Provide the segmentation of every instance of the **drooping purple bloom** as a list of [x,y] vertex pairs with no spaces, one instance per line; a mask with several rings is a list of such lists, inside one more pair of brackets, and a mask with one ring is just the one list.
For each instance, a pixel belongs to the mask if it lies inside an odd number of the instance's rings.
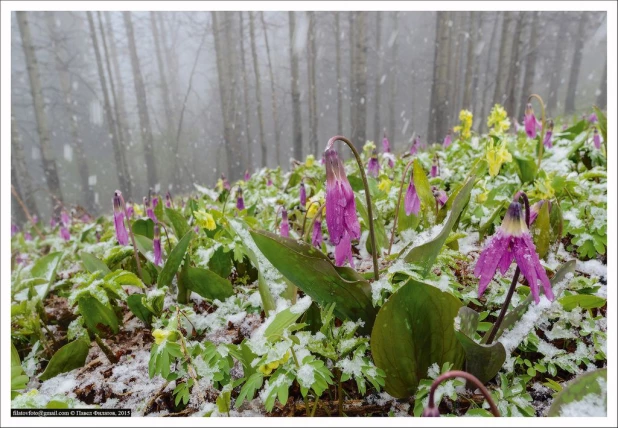
[[300,205],[301,209],[304,209],[306,206],[306,202],[307,198],[305,185],[303,180],[301,180],[299,193],[300,199]]
[[61,221],[64,226],[69,226],[71,220],[69,215],[64,209],[61,213]]
[[56,227],[57,223],[57,220],[55,216],[52,216],[50,219],[50,226],[52,229]]
[[588,118],[588,122],[592,123],[593,124],[598,122],[598,117],[596,113],[594,111]]
[[168,191],[167,190],[166,197],[166,206],[167,208],[171,208],[172,206],[172,200],[171,193]]
[[541,200],[533,204],[530,208],[530,224],[532,225],[538,216],[538,215],[544,204],[545,203],[549,203],[548,207],[551,211],[551,201],[547,200]]
[[81,216],[80,220],[84,223],[88,223],[92,221],[92,217],[87,213],[85,213]]
[[60,235],[63,240],[68,241],[70,240],[70,233],[67,227],[63,225],[61,225],[60,230]]
[[158,223],[156,223],[154,227],[154,237],[153,241],[154,259],[154,264],[158,266],[161,264],[161,244],[160,231],[160,227]]
[[237,197],[236,205],[237,209],[241,211],[245,209],[245,206],[243,196],[243,192],[241,187],[239,185],[237,191],[236,195]]
[[272,186],[273,183],[271,178],[270,175],[268,175],[267,180],[267,186],[270,186],[268,187]]
[[347,260],[350,264],[350,265],[354,270],[354,263],[351,246],[351,236],[346,232],[339,242],[335,247],[335,264],[338,266],[343,266]]
[[12,237],[18,233],[19,233],[19,226],[15,224],[11,224],[11,237]]
[[159,199],[156,195],[153,199],[152,197],[152,204],[153,210],[157,206],[159,202]]
[[439,205],[439,207],[441,207],[445,205],[448,199],[448,197],[445,191],[439,189],[434,186],[432,186],[432,192],[436,200]]
[[450,146],[452,142],[451,130],[449,130],[443,141],[443,147],[446,148]]
[[416,191],[415,185],[413,180],[413,176],[412,174],[406,193],[404,201],[404,206],[407,217],[412,213],[414,213],[414,215],[418,215],[420,208],[420,200]]
[[601,147],[601,141],[600,136],[595,126],[594,130],[593,139],[594,145],[596,149],[600,149]]
[[282,210],[282,217],[280,227],[280,235],[284,237],[289,237],[289,228],[288,215],[287,211],[284,207]]
[[540,303],[538,281],[542,284],[545,296],[552,301],[554,297],[549,280],[545,271],[541,264],[528,228],[525,222],[520,202],[513,201],[510,205],[500,227],[482,251],[475,267],[474,274],[480,279],[478,293],[479,297],[483,294],[498,268],[503,276],[509,268],[514,259],[528,283],[535,302]]
[[410,154],[412,155],[416,155],[417,152],[420,144],[420,140],[418,136],[413,140],[413,142],[410,149]]
[[198,228],[200,227],[196,225],[194,228],[195,233],[199,233],[200,229]]
[[134,214],[134,210],[133,203],[129,202],[125,204],[126,206],[126,210],[128,217],[133,218]]
[[368,163],[368,174],[376,178],[379,176],[379,164],[377,156],[375,149],[374,149],[371,157]]
[[38,224],[39,220],[38,216],[35,214],[33,215],[32,216],[32,220],[34,224]]
[[154,212],[154,211],[153,207],[149,198],[145,197],[143,199],[146,212],[147,216],[156,224],[158,221]]
[[383,153],[383,157],[387,159],[388,161],[388,166],[389,168],[393,168],[394,166],[395,156],[391,153]]
[[383,152],[386,153],[390,153],[391,151],[390,147],[390,143],[387,137],[386,138],[386,134],[385,133],[382,142]]
[[351,239],[360,239],[360,226],[356,211],[354,194],[346,175],[344,166],[338,157],[337,151],[331,148],[325,151],[324,155],[326,167],[326,194],[325,198],[326,214],[326,222],[332,244],[336,246],[347,233]]
[[321,218],[319,219],[316,218],[313,223],[312,240],[312,245],[316,247],[317,248],[321,248],[321,247],[323,240]]
[[32,235],[27,231],[24,232],[24,237],[25,241],[32,241]]
[[229,191],[231,188],[230,184],[225,175],[222,172],[221,176],[222,184],[224,189]]
[[548,120],[548,128],[545,135],[543,143],[546,148],[552,148],[553,146],[552,141],[552,137],[554,124],[552,120]]
[[251,177],[251,176],[248,169],[247,169],[244,174],[244,181],[249,181]]
[[128,233],[125,225],[124,218],[125,214],[124,209],[124,201],[121,192],[117,189],[114,194],[113,201],[113,208],[114,220],[116,235],[119,244],[123,246],[128,244]]
[[438,176],[439,174],[438,162],[437,157],[434,157],[430,173],[432,178],[434,178]]
[[524,121],[524,125],[527,136],[532,139],[536,137],[538,129],[541,129],[541,124],[534,115],[534,111],[531,104],[529,102],[526,107]]

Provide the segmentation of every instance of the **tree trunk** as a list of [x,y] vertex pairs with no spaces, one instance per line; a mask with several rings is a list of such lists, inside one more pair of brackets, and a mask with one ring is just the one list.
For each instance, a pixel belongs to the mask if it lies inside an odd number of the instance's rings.
[[439,11],[437,17],[438,22],[437,24],[438,48],[436,59],[436,80],[434,81],[435,89],[436,130],[434,139],[427,141],[436,141],[445,136],[448,129],[448,123],[447,119],[448,113],[448,78],[449,72],[448,68],[449,56],[449,31],[448,22],[450,18],[450,12]]
[[336,68],[337,90],[337,134],[343,134],[343,91],[341,67],[341,40],[340,17],[340,12],[334,12],[335,22],[335,33],[336,55]]
[[60,56],[60,47],[58,46],[60,39],[55,27],[54,12],[45,12],[47,24],[52,45],[52,50],[54,54],[55,64],[65,107],[67,120],[70,124],[71,146],[76,155],[78,172],[80,177],[80,183],[83,200],[87,210],[94,210],[94,194],[90,189],[88,184],[89,176],[89,171],[87,158],[84,151],[83,142],[79,135],[79,131],[76,112],[73,105],[73,93],[67,66]]
[[[454,23],[450,30],[450,35],[449,76],[449,94],[448,98],[450,108],[448,109],[449,113],[447,126],[450,127],[452,123],[456,121],[460,107],[459,99],[460,85],[463,78],[462,74],[463,66],[463,52],[464,44],[461,36],[463,32],[464,24],[464,12],[453,12]],[[455,58],[455,64],[452,66],[451,60]],[[443,138],[443,135],[439,135],[437,141]]]
[[512,39],[511,52],[511,57],[509,69],[509,77],[507,83],[507,91],[506,89],[507,98],[505,102],[505,110],[512,116],[518,117],[516,109],[517,103],[516,96],[519,92],[517,90],[520,74],[520,59],[519,52],[522,45],[521,38],[524,14],[523,12],[512,12],[518,16],[514,17],[515,24],[515,28]]
[[276,159],[277,165],[281,165],[281,154],[280,133],[278,115],[278,111],[276,93],[275,82],[273,68],[271,59],[268,35],[266,24],[263,12],[260,12],[260,16],[264,34],[268,62],[270,83],[271,83],[271,100],[274,129],[276,152]]
[[528,96],[534,92],[534,82],[536,69],[537,55],[539,46],[538,37],[538,12],[532,12],[530,19],[530,33],[527,47],[529,52],[526,58],[526,64],[522,89],[522,91],[518,105],[520,105],[516,112],[516,117],[521,117],[523,108],[524,107]]
[[[480,96],[479,82],[480,78],[480,70],[479,72],[482,48],[478,41],[483,39],[484,35],[482,30],[483,26],[483,20],[485,15],[481,13],[473,12],[477,15],[475,24],[472,30],[474,34],[473,63],[473,75],[471,88],[472,92],[470,100],[470,110],[478,113],[480,110],[480,106],[479,102]],[[476,120],[473,122],[478,122],[478,114],[476,114]],[[478,129],[473,124],[474,129]]]
[[549,86],[549,93],[547,97],[547,109],[549,112],[556,111],[559,89],[561,85],[561,77],[564,70],[565,59],[566,55],[567,37],[569,26],[569,22],[565,19],[567,14],[562,12],[562,21],[559,27],[559,31],[557,37],[557,43],[551,63],[550,67]]
[[[506,90],[509,73],[509,69],[508,65],[511,58],[511,44],[509,43],[512,39],[510,36],[510,29],[513,18],[513,12],[502,12],[503,20],[499,56],[498,68],[496,74],[496,81],[494,95],[491,104],[497,103],[504,104],[506,97]],[[509,115],[515,112],[508,111]]]
[[492,54],[494,51],[495,44],[497,37],[500,20],[499,20],[498,11],[493,21],[494,23],[490,39],[489,48],[487,52],[487,57],[484,76],[485,84],[482,95],[480,113],[481,111],[479,131],[486,129],[486,123],[485,119],[488,115],[488,104],[493,106],[491,102],[488,103],[488,96],[491,86],[497,83],[495,79],[490,80],[490,75],[492,58]]
[[603,73],[599,88],[599,94],[596,101],[596,105],[601,109],[605,109],[607,106],[607,58],[606,56],[605,64],[603,69]]
[[308,87],[309,103],[309,146],[311,154],[318,155],[318,128],[317,105],[316,72],[316,54],[317,56],[315,37],[315,17],[314,12],[309,11],[307,13],[309,25],[308,24],[307,41]]
[[430,101],[430,110],[427,132],[428,141],[437,141],[437,128],[438,124],[437,115],[437,97],[438,75],[441,70],[438,67],[438,55],[440,51],[440,42],[442,34],[442,28],[443,18],[439,12],[435,12],[436,14],[435,26],[434,51],[432,81]]
[[29,24],[27,14],[29,12],[16,12],[29,79],[32,99],[37,126],[43,169],[47,186],[52,197],[51,202],[52,211],[57,213],[60,207],[56,205],[54,198],[61,202],[63,200],[55,161],[50,144],[50,138],[43,96],[38,63],[36,57]]
[[[27,166],[25,160],[24,152],[15,117],[12,114],[11,119],[11,184],[13,184],[30,212],[31,215],[36,215],[40,218],[32,185],[32,180]],[[20,207],[18,211],[23,213],[23,216],[19,215],[22,222],[25,221],[25,214]]]
[[298,58],[298,54],[295,49],[294,43],[296,27],[295,20],[295,11],[288,11],[289,23],[289,48],[291,63],[291,90],[293,117],[293,157],[298,160],[303,160],[302,126],[302,122],[300,100],[300,87]]
[[243,12],[239,10],[240,32],[240,49],[242,73],[243,87],[244,117],[245,132],[247,148],[247,168],[251,170],[253,169],[253,158],[250,125],[249,100],[249,93],[248,80],[245,56],[244,39],[244,27]]
[[389,90],[390,94],[389,109],[389,129],[391,150],[394,150],[396,137],[396,114],[395,110],[398,69],[397,65],[398,55],[398,41],[399,39],[398,34],[399,14],[396,10],[392,15],[393,19],[393,31],[395,35],[391,49],[390,68],[389,75]]
[[252,52],[254,73],[255,73],[255,87],[257,106],[258,121],[260,134],[261,158],[261,164],[263,167],[268,165],[267,146],[264,134],[264,128],[262,106],[261,81],[259,67],[256,44],[255,37],[255,33],[254,16],[253,12],[249,12],[250,20],[250,35]]
[[[117,139],[121,160],[122,174],[125,180],[125,184],[123,188],[127,198],[130,198],[132,193],[132,184],[131,175],[127,163],[125,148],[126,141],[124,136],[128,136],[128,132],[124,133],[121,124],[121,118],[117,98],[110,61],[110,55],[108,51],[107,44],[100,11],[98,11],[97,15],[104,52],[106,68],[110,85],[110,90],[112,98],[115,116],[114,123],[109,126],[113,126],[117,133]],[[110,104],[110,110],[112,107]]]
[[[349,30],[348,35],[350,43],[350,57],[349,80],[349,84],[348,93],[350,113],[349,114],[350,138],[354,133],[354,128],[355,124],[354,120],[356,116],[355,91],[356,91],[357,85],[355,81],[356,75],[354,71],[355,64],[355,53],[356,49],[355,36],[355,24],[356,14],[352,11],[348,12],[349,24]],[[352,140],[353,144],[354,140]]]
[[375,76],[374,91],[375,95],[374,106],[374,140],[376,144],[381,140],[382,130],[380,114],[381,107],[381,103],[382,65],[382,51],[381,53],[382,45],[381,40],[382,18],[382,12],[376,12],[376,41],[377,71]]
[[352,101],[355,105],[355,116],[352,121],[354,125],[351,140],[358,149],[362,148],[366,141],[366,108],[367,104],[366,100],[367,94],[367,44],[366,21],[367,12],[355,12],[355,44],[354,61],[355,65],[353,69],[355,87],[352,92]]
[[147,99],[135,42],[133,26],[131,18],[131,12],[124,11],[123,15],[127,36],[132,68],[133,72],[134,82],[142,140],[144,147],[144,152],[147,170],[147,180],[149,188],[154,187],[158,182],[156,166],[156,160],[154,154],[153,140],[149,115],[147,107]]
[[173,39],[168,41],[168,32],[171,37],[172,31],[171,25],[167,19],[164,23],[163,16],[174,16],[170,14],[159,13],[157,14],[159,27],[161,31],[161,43],[164,49],[166,60],[164,66],[167,66],[167,75],[169,79],[171,90],[171,102],[173,115],[175,119],[178,117],[182,102],[179,84],[179,73],[178,56],[175,50],[175,44]]
[[472,111],[473,106],[472,95],[476,90],[474,83],[478,76],[478,58],[476,54],[478,35],[481,27],[479,24],[479,17],[481,16],[479,12],[472,11],[471,13],[468,30],[469,37],[468,41],[467,58],[465,77],[465,83],[462,107]]
[[[159,31],[156,20],[156,13],[151,11],[150,14],[151,27],[155,46],[155,51],[160,78],[161,89],[166,121],[166,130],[165,135],[168,142],[168,148],[172,147],[171,141],[174,127],[172,110],[168,87],[164,65],[162,51],[160,42]],[[176,185],[180,185],[180,183],[173,183]]]
[[575,42],[573,58],[570,69],[569,82],[567,88],[567,94],[565,102],[565,108],[564,113],[569,114],[575,112],[575,99],[583,54],[584,36],[586,32],[586,28],[587,14],[584,12],[581,13],[577,35]]

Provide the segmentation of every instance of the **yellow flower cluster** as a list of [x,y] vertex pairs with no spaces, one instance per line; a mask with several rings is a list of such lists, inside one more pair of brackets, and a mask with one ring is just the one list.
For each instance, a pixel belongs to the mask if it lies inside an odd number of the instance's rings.
[[155,329],[152,333],[153,336],[157,345],[159,345],[164,342],[166,341],[170,334],[170,331],[166,330],[159,329]]
[[314,155],[311,154],[307,156],[305,164],[307,167],[311,167],[314,165],[315,159]]
[[133,206],[133,209],[136,216],[142,216],[144,213],[141,205],[140,204],[136,204],[134,202]]
[[500,135],[506,132],[510,127],[510,120],[508,119],[508,115],[504,107],[499,104],[495,104],[490,113],[487,120],[487,125],[490,129],[489,133],[492,135]]
[[387,177],[383,177],[378,185],[378,188],[382,191],[386,193],[389,193],[392,184],[391,180]]
[[374,142],[372,141],[367,141],[367,142],[363,147],[363,151],[364,151],[366,156],[371,156],[373,150],[376,149],[376,146]]
[[220,178],[219,178],[216,184],[216,187],[219,192],[222,192],[223,190],[223,180]]
[[461,124],[453,128],[453,131],[459,134],[462,139],[469,139],[471,136],[471,130],[473,122],[473,114],[469,111],[464,109],[460,111],[459,118]]
[[209,230],[213,230],[217,227],[214,219],[212,215],[204,210],[200,209],[194,213],[197,224],[200,227]]
[[489,172],[492,178],[498,174],[503,163],[507,163],[512,161],[512,157],[510,153],[503,143],[499,143],[496,145],[494,144],[494,140],[492,139],[487,147],[486,154],[486,159],[489,165]]
[[269,375],[273,372],[272,371],[277,369],[280,365],[285,363],[289,360],[290,354],[289,350],[284,356],[282,359],[266,364],[262,365],[258,367],[258,371],[265,375]]

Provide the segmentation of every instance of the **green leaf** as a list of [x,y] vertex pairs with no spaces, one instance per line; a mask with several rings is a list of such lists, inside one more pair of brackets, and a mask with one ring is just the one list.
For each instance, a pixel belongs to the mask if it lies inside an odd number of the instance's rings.
[[89,340],[85,336],[83,336],[78,339],[63,346],[53,355],[44,372],[38,378],[43,381],[53,378],[59,374],[71,371],[84,365],[89,351],[90,345]]
[[531,226],[531,232],[537,252],[540,258],[544,258],[548,253],[550,246],[550,220],[549,203],[546,199],[542,205],[534,223]]
[[368,282],[351,269],[336,268],[326,255],[312,246],[301,241],[282,237],[266,231],[250,231],[257,246],[264,255],[281,274],[322,306],[335,302],[335,314],[341,319],[348,319],[354,321],[361,319],[366,323],[361,329],[361,334],[367,334],[371,331],[376,315],[376,311],[372,304],[371,297],[371,288]]
[[556,139],[560,138],[567,139],[572,141],[579,135],[583,133],[587,125],[587,120],[581,120],[563,131],[555,135]]
[[510,202],[506,201],[495,209],[491,215],[484,224],[481,225],[479,229],[479,240],[482,241],[485,237],[491,233],[491,228],[494,224],[495,219],[499,217],[501,213],[507,208]]
[[150,326],[152,319],[153,314],[147,307],[143,305],[142,300],[147,295],[143,294],[136,293],[131,295],[127,298],[127,305],[137,318],[144,322],[148,326]]
[[100,272],[104,275],[111,272],[107,265],[102,261],[93,255],[82,250],[79,254],[85,269],[91,273]]
[[289,307],[277,314],[273,320],[268,326],[264,332],[264,337],[271,341],[277,341],[281,339],[282,335],[286,329],[296,322],[304,312],[296,313],[291,311]]
[[[376,215],[377,212],[374,205],[373,209],[374,219],[374,228],[378,249],[378,255],[381,249],[387,248],[389,243],[385,230],[384,226],[384,222],[379,219]],[[357,209],[363,221],[367,228],[369,228],[369,219],[367,210],[365,205],[360,197],[356,194],[355,199]],[[371,239],[367,239],[367,249],[371,254]]]
[[464,351],[455,335],[454,320],[462,303],[455,297],[432,286],[411,279],[393,294],[380,310],[375,321],[375,325],[371,335],[371,351],[376,365],[386,373],[385,390],[394,397],[402,398],[414,395],[420,380],[427,378],[428,368],[436,362],[440,367],[447,362],[453,363],[453,369],[461,369],[464,359]]
[[206,299],[213,300],[217,299],[223,301],[228,297],[234,294],[232,285],[228,280],[221,277],[215,273],[206,269],[189,266],[186,272],[185,283],[188,288]]
[[431,212],[435,213],[435,198],[431,189],[431,186],[422,165],[417,158],[413,163],[413,179],[416,190],[421,203],[421,210],[426,213]]
[[241,389],[235,403],[235,408],[239,408],[245,400],[252,400],[255,395],[256,391],[262,387],[263,381],[263,375],[260,373],[253,373],[247,380]]
[[134,286],[140,288],[145,288],[143,282],[132,272],[127,271],[123,270],[117,270],[106,275],[103,279],[107,282],[111,282],[115,283],[118,287],[123,286]]
[[155,225],[153,220],[149,218],[145,219],[138,219],[133,222],[132,226],[132,230],[135,235],[140,235],[146,237],[150,239],[154,239],[154,227]]
[[190,242],[194,234],[193,230],[189,230],[172,250],[168,256],[168,257],[163,268],[159,274],[157,283],[158,287],[168,286],[170,285],[182,262]]
[[[607,414],[607,387],[601,387],[607,384],[607,368],[603,368],[595,371],[584,373],[568,383],[556,396],[548,412],[548,416],[567,416],[562,414],[564,407],[572,403],[583,401],[584,399],[588,398],[587,403],[591,401],[599,405],[603,405]],[[591,395],[596,397],[590,401]],[[589,406],[589,404],[581,404],[584,406]],[[569,413],[568,416],[575,416]],[[582,408],[582,412],[586,410]]]
[[459,331],[469,337],[473,338],[476,333],[479,323],[479,315],[477,312],[470,308],[464,306],[458,311],[459,323]]
[[409,263],[415,263],[419,265],[423,268],[423,275],[427,274],[433,265],[449,235],[469,201],[470,194],[475,182],[475,177],[470,177],[459,192],[453,203],[448,219],[444,222],[444,226],[438,235],[431,240],[419,246],[414,247],[402,258]]
[[35,286],[37,293],[42,300],[45,299],[51,286],[54,282],[56,277],[56,272],[64,253],[62,252],[53,252],[39,259],[33,266],[31,270],[31,274],[32,278],[42,278],[48,281],[46,284]]
[[212,271],[218,275],[223,278],[227,278],[230,274],[232,270],[233,264],[230,250],[226,253],[222,245],[215,250],[210,259],[208,263],[208,268]]
[[108,326],[112,329],[114,333],[118,333],[118,319],[114,311],[103,304],[97,298],[87,295],[85,295],[79,299],[78,304],[79,311],[83,318],[86,325],[91,332],[95,333],[98,329],[97,325],[100,324]]
[[592,106],[594,110],[597,115],[598,121],[598,128],[603,138],[603,142],[607,142],[607,118],[605,114],[601,109],[596,106]]
[[537,173],[537,163],[536,159],[512,155],[518,168],[517,172],[521,182],[525,184],[526,183],[532,183],[536,179]]
[[604,306],[607,302],[605,298],[600,297],[592,295],[582,294],[575,294],[560,298],[559,301],[560,303],[566,311],[571,311],[578,306],[585,310],[599,308]]
[[165,213],[171,224],[177,237],[183,237],[189,232],[190,228],[186,219],[180,212],[172,208],[165,208]]
[[556,202],[551,204],[550,217],[550,242],[554,243],[561,239],[563,234],[563,217],[562,210],[560,206],[560,203],[556,201]]
[[400,233],[406,230],[412,229],[416,229],[420,222],[420,215],[418,216],[413,213],[408,216],[405,211],[405,202],[404,204],[405,196],[405,190],[407,189],[407,185],[404,185],[404,192],[402,192],[397,224],[397,231]]
[[25,389],[29,380],[29,378],[25,373],[21,365],[21,361],[17,350],[11,341],[11,399],[15,398],[21,390]]

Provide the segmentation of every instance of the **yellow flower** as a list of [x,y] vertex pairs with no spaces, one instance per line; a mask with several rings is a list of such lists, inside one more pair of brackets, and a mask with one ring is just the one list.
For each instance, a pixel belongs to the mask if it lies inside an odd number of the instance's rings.
[[498,135],[502,134],[507,131],[510,127],[510,120],[508,119],[508,115],[505,109],[500,104],[496,104],[492,109],[487,121],[487,125],[490,130],[490,134],[494,135]]
[[363,151],[365,152],[366,156],[370,156],[373,150],[376,149],[376,146],[373,141],[367,141],[367,142],[363,147]]
[[144,213],[142,208],[141,205],[137,204],[133,204],[133,209],[136,216],[142,216]]
[[307,167],[311,167],[313,166],[315,161],[315,157],[311,154],[307,156],[305,164]]
[[486,155],[486,159],[489,165],[489,170],[490,176],[494,177],[498,174],[503,163],[507,163],[512,161],[512,157],[510,153],[502,143],[495,146],[493,139],[487,147]]
[[210,230],[215,230],[216,226],[215,220],[211,214],[206,212],[205,210],[201,209],[194,213],[198,226],[205,229]]
[[378,188],[382,191],[386,193],[389,193],[391,186],[392,183],[390,179],[388,178],[383,178],[380,182],[378,186]]
[[555,195],[555,190],[552,185],[552,180],[548,178],[543,178],[545,179],[535,181],[535,190],[534,195],[540,199],[548,199],[546,200],[552,199]]
[[159,329],[155,329],[152,333],[153,336],[157,345],[159,345],[164,342],[166,341],[170,334],[170,332],[166,330]]
[[272,370],[267,367],[267,365],[262,365],[258,367],[258,371],[267,376],[271,374]]
[[466,139],[470,138],[471,134],[471,130],[473,122],[473,114],[469,111],[464,109],[460,111],[459,118],[461,124],[453,128],[453,131],[460,134],[461,138]]
[[220,193],[221,192],[223,191],[223,182],[221,178],[219,178],[216,184],[216,187]]

